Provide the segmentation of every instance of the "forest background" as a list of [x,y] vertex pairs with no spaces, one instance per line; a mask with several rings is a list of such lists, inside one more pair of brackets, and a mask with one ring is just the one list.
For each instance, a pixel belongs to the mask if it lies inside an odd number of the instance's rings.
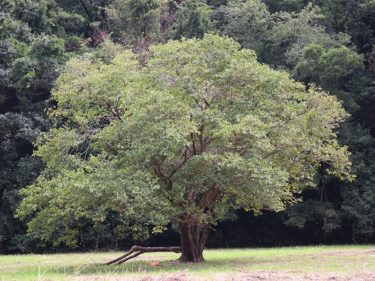
[[[239,212],[218,225],[209,242],[208,247],[229,247],[356,243],[374,243],[375,237],[375,0],[328,0],[324,1],[282,0],[175,0],[1,0],[0,5],[0,253],[23,252],[63,251],[65,247],[44,242],[36,234],[28,236],[26,225],[13,216],[21,200],[20,189],[32,183],[43,169],[43,162],[38,158],[32,156],[34,142],[40,133],[50,130],[51,124],[46,111],[54,105],[48,99],[57,79],[69,58],[91,54],[103,60],[119,48],[130,49],[139,54],[146,51],[151,44],[166,42],[171,39],[192,38],[202,38],[205,33],[214,33],[228,36],[238,41],[243,48],[255,50],[259,61],[277,69],[288,71],[293,78],[306,84],[314,83],[339,99],[351,116],[339,130],[339,139],[342,145],[347,145],[352,154],[351,159],[356,180],[352,182],[342,182],[322,172],[317,179],[319,188],[304,191],[300,196],[301,202],[283,212],[265,211],[261,214]],[[82,223],[78,250],[104,249],[124,247],[138,242],[123,237],[119,228],[120,222],[116,214],[112,213],[100,224],[93,224],[89,221]],[[172,230],[150,237],[143,245],[175,245],[179,235]]]

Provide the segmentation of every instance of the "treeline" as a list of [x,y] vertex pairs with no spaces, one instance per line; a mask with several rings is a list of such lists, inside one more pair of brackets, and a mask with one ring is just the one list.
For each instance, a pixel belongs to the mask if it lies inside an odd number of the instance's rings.
[[[43,169],[42,160],[32,156],[33,144],[37,136],[51,127],[46,112],[55,105],[47,101],[57,78],[69,57],[94,55],[103,61],[119,48],[131,49],[141,55],[152,44],[180,38],[201,38],[206,33],[215,33],[230,36],[239,42],[243,48],[254,49],[260,61],[277,69],[288,71],[294,79],[304,82],[308,88],[313,83],[339,98],[351,116],[339,132],[340,142],[348,147],[352,154],[353,171],[357,177],[353,183],[341,182],[322,172],[317,179],[319,189],[305,191],[300,197],[302,202],[282,213],[267,212],[259,216],[247,213],[235,214],[227,220],[237,221],[219,224],[210,246],[284,245],[310,243],[374,242],[375,226],[375,23],[375,2],[371,0],[328,0],[324,1],[284,0],[63,0],[2,0],[0,7],[0,252],[19,252],[53,250],[56,246],[41,242],[37,234],[26,235],[26,225],[13,217],[21,198],[18,191],[32,182]],[[114,213],[108,215],[104,222],[94,225],[89,221],[80,223],[80,249],[88,249],[123,245],[132,242],[124,240],[119,217]],[[177,238],[171,231],[150,239],[147,244],[168,243]]]

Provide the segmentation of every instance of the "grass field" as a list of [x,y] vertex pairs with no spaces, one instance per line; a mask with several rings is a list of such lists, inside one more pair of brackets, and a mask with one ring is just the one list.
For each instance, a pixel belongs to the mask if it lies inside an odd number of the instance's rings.
[[175,261],[179,255],[171,253],[156,253],[143,255],[136,259],[119,266],[105,266],[101,264],[122,254],[114,252],[102,253],[64,254],[42,255],[22,255],[0,256],[0,281],[27,280],[38,280],[42,281],[53,280],[97,281],[106,280],[110,281],[135,280],[168,280],[172,281],[187,280],[213,280],[217,281],[234,280],[330,280],[375,280],[375,246],[319,246],[317,247],[302,247],[259,249],[244,249],[210,250],[205,251],[205,262],[200,264],[182,264]]

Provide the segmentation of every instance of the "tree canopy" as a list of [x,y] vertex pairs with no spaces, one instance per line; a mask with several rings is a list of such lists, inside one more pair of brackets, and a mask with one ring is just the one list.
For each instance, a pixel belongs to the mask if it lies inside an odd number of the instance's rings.
[[[314,185],[317,170],[323,168],[342,178],[350,178],[350,165],[347,148],[339,145],[335,131],[347,116],[337,99],[312,86],[306,91],[304,85],[292,80],[286,72],[276,71],[257,62],[255,52],[244,49],[230,38],[207,34],[202,40],[185,39],[151,47],[146,62],[140,63],[136,55],[129,51],[118,52],[109,63],[87,56],[70,60],[57,82],[57,87],[51,96],[57,105],[50,113],[59,126],[40,137],[35,155],[41,157],[47,166],[35,183],[21,191],[25,197],[17,214],[25,219],[33,215],[28,229],[43,239],[75,245],[77,224],[83,218],[99,223],[104,220],[110,211],[118,213],[134,233],[146,226],[162,227],[169,223],[178,225],[181,237],[182,261],[201,261],[209,230],[230,212],[239,209],[258,211],[265,210],[281,210],[293,202],[293,194]],[[57,228],[61,228],[59,240],[55,238]]]

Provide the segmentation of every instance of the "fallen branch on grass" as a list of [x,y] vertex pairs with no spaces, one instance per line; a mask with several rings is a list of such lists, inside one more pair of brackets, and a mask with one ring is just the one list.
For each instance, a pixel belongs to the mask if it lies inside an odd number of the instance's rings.
[[171,252],[180,253],[181,251],[181,247],[152,247],[132,246],[130,250],[123,255],[118,258],[117,258],[106,263],[104,264],[109,265],[114,264],[118,265],[123,263],[124,262],[136,257],[144,253],[157,252]]

